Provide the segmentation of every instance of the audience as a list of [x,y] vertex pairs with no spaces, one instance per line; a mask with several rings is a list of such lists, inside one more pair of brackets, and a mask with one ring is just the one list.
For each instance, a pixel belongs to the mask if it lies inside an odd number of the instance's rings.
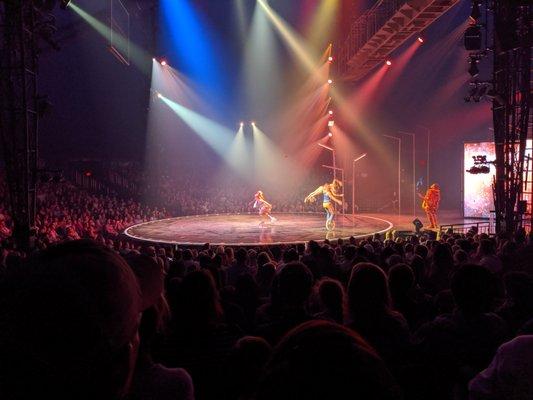
[[254,398],[258,400],[327,399],[340,399],[347,398],[371,400],[401,399],[400,391],[389,371],[374,350],[355,332],[340,325],[325,321],[310,321],[299,326],[289,332],[274,350],[261,380]]
[[6,273],[0,283],[0,395],[1,399],[33,399],[37,398],[86,399],[120,399],[128,393],[136,363],[139,340],[138,332],[142,302],[138,284],[134,274],[123,258],[111,250],[88,241],[74,241],[51,247],[31,258],[27,264]]
[[[27,399],[38,397],[89,399],[199,399],[246,400],[303,398],[418,399],[524,399],[532,397],[530,354],[532,350],[533,319],[532,240],[525,232],[494,237],[472,231],[465,234],[443,233],[436,239],[415,236],[405,239],[389,236],[319,242],[311,241],[306,245],[279,245],[244,248],[225,246],[174,247],[161,245],[142,245],[121,235],[125,226],[168,216],[166,209],[110,195],[93,195],[66,183],[44,185],[39,198],[35,250],[27,254],[16,248],[11,237],[12,223],[6,206],[0,201],[1,266],[0,271],[0,398]],[[191,194],[178,195],[183,213],[199,212]],[[203,212],[210,212],[209,196],[198,194]],[[234,204],[235,197],[223,199],[224,207]],[[170,196],[170,185],[164,191]]]

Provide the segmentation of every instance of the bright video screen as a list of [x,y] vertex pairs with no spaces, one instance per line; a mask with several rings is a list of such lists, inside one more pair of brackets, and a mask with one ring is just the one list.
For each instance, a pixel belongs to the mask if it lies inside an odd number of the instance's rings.
[[[491,210],[494,210],[494,202],[492,185],[495,174],[495,169],[494,165],[490,165],[490,172],[486,173],[472,174],[467,172],[474,164],[473,157],[480,156],[486,156],[486,161],[494,161],[496,157],[495,154],[495,146],[493,142],[480,142],[476,143],[464,143],[464,216],[476,218],[489,218]],[[526,148],[526,155],[531,156],[532,141],[528,140]],[[529,169],[529,176],[527,181],[531,182],[531,170],[532,166],[530,162]],[[532,192],[530,187],[523,190],[526,192]],[[529,196],[525,196],[530,203]]]
[[492,185],[495,174],[495,168],[492,164],[490,167],[490,173],[486,174],[472,174],[465,171],[474,166],[473,156],[485,156],[488,161],[495,161],[495,146],[493,142],[481,142],[477,143],[464,143],[464,217],[490,218],[490,211],[494,209],[493,192]]

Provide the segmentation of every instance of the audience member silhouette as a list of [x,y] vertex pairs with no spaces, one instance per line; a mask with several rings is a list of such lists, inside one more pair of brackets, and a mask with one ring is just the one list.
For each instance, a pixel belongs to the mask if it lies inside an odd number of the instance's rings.
[[138,329],[142,307],[139,287],[135,276],[125,261],[113,251],[88,240],[78,240],[50,247],[32,258],[28,263],[8,272],[0,284],[0,398],[5,399],[33,399],[37,398],[64,399],[119,399],[126,395],[129,389],[136,360],[139,342]]

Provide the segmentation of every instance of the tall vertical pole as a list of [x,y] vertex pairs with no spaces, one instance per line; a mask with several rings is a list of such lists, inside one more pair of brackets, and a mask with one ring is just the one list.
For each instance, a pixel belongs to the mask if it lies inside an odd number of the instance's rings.
[[402,215],[401,214],[401,142],[402,142],[400,138],[398,138],[398,216]]
[[367,153],[364,153],[357,158],[352,160],[352,218],[355,214],[355,167],[355,163],[365,157],[366,157]]
[[336,151],[334,150],[332,150],[333,162],[333,176],[335,180],[337,176],[336,173],[337,169],[336,160]]
[[415,178],[416,172],[416,162],[415,157],[416,149],[415,138],[415,134],[410,132],[404,132],[400,131],[397,133],[410,136],[412,140],[412,193],[412,197],[413,217],[416,217],[416,176]]
[[427,127],[421,125],[417,125],[426,131],[427,141],[427,148],[426,175],[426,185],[428,189],[430,185],[430,144],[431,130]]
[[354,218],[355,212],[355,158],[352,163],[352,221],[354,221],[353,216]]
[[398,204],[398,216],[402,215],[401,214],[401,142],[402,142],[401,138],[395,137],[396,136],[385,135],[381,135],[383,136],[390,139],[398,141],[398,172],[397,170],[398,176],[397,200]]

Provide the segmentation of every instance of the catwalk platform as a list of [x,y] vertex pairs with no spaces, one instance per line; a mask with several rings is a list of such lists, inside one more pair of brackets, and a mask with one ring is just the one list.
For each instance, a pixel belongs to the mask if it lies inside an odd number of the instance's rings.
[[382,233],[392,228],[393,223],[383,218],[367,215],[345,216],[337,216],[336,227],[334,231],[327,232],[325,228],[325,214],[305,213],[300,214],[276,214],[277,222],[263,226],[259,226],[260,219],[257,214],[229,214],[182,217],[153,221],[132,226],[125,230],[125,234],[132,238],[149,242],[182,245],[200,245],[207,243],[214,245],[227,245],[250,246],[289,243],[299,243],[311,240],[323,241],[324,239],[345,238],[352,236],[360,238],[369,236],[375,233]]

